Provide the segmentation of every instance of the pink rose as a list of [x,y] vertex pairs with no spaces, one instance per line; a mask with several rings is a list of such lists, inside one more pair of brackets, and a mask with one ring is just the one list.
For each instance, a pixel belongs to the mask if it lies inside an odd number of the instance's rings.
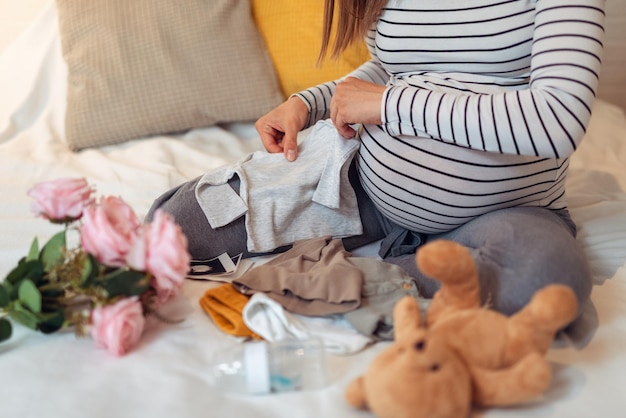
[[128,298],[122,299],[114,304],[96,308],[92,311],[91,320],[92,325],[90,331],[92,337],[98,345],[107,349],[114,355],[121,356],[125,354],[139,341],[143,331],[145,323],[142,307],[138,297],[134,296]]
[[41,216],[54,222],[65,222],[78,219],[82,216],[84,208],[94,202],[94,198],[91,196],[94,190],[90,187],[85,179],[60,178],[56,180],[38,183],[26,193],[35,200],[31,205],[31,209],[36,216]]
[[189,269],[190,257],[187,247],[187,240],[180,226],[176,224],[171,216],[163,211],[157,210],[153,220],[150,224],[144,225],[142,237],[135,242],[127,258],[128,265],[137,270],[144,271],[146,270],[152,274],[152,285],[157,293],[157,299],[159,303],[163,303],[172,298],[182,286]]
[[130,206],[121,199],[116,197],[100,198],[99,203],[86,208],[83,215],[83,224],[80,231],[82,245],[86,251],[94,256],[99,261],[107,266],[116,267],[124,266],[126,256],[133,242],[137,239],[141,223]]

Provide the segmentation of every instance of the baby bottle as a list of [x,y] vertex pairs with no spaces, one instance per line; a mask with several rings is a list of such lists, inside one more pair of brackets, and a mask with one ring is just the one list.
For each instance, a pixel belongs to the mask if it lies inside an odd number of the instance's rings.
[[327,382],[326,360],[323,342],[317,337],[305,340],[286,340],[269,343],[264,341],[248,342],[219,351],[214,354],[211,372],[214,383],[218,389],[229,392],[258,395],[281,392],[318,389],[326,386]]

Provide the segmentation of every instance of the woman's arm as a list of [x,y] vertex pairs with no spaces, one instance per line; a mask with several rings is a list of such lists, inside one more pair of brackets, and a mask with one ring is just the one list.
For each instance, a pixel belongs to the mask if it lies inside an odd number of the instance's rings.
[[566,157],[574,151],[584,135],[589,120],[597,86],[601,61],[605,0],[537,0],[529,88],[493,94],[466,94],[438,92],[411,86],[392,86],[385,91],[382,115],[383,127],[390,135],[412,135],[425,136],[474,149],[494,152],[562,158]]
[[306,127],[310,126],[319,120],[330,118],[330,103],[338,83],[349,77],[353,77],[362,80],[385,86],[390,77],[389,74],[383,69],[376,55],[374,45],[375,28],[372,28],[368,33],[366,40],[372,58],[353,71],[340,79],[320,84],[304,91],[294,94],[304,101],[309,110],[309,117]]

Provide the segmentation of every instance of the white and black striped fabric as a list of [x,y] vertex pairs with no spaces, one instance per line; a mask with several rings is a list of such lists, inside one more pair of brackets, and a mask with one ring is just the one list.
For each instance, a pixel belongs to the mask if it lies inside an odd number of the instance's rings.
[[[583,138],[589,119],[597,85],[601,60],[605,0],[391,0],[366,38],[373,58],[350,75],[387,86],[381,108],[382,126],[366,125],[360,129],[361,144],[357,161],[363,186],[381,212],[401,226],[418,232],[435,233],[447,231],[487,212],[512,206],[540,206],[552,209],[566,209],[565,180],[569,157]],[[310,124],[329,115],[329,105],[336,82],[330,82],[299,93],[310,109]]]

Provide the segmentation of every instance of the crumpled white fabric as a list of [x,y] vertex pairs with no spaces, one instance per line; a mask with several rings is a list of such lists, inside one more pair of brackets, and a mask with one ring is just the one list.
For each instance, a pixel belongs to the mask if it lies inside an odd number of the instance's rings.
[[360,351],[373,342],[373,339],[357,332],[341,315],[337,315],[325,317],[310,317],[288,312],[278,303],[270,298],[265,294],[260,292],[253,295],[244,308],[242,313],[244,322],[248,328],[268,341],[273,342],[291,339],[305,340],[314,337],[319,337],[322,341],[327,352],[335,354],[353,354]]

